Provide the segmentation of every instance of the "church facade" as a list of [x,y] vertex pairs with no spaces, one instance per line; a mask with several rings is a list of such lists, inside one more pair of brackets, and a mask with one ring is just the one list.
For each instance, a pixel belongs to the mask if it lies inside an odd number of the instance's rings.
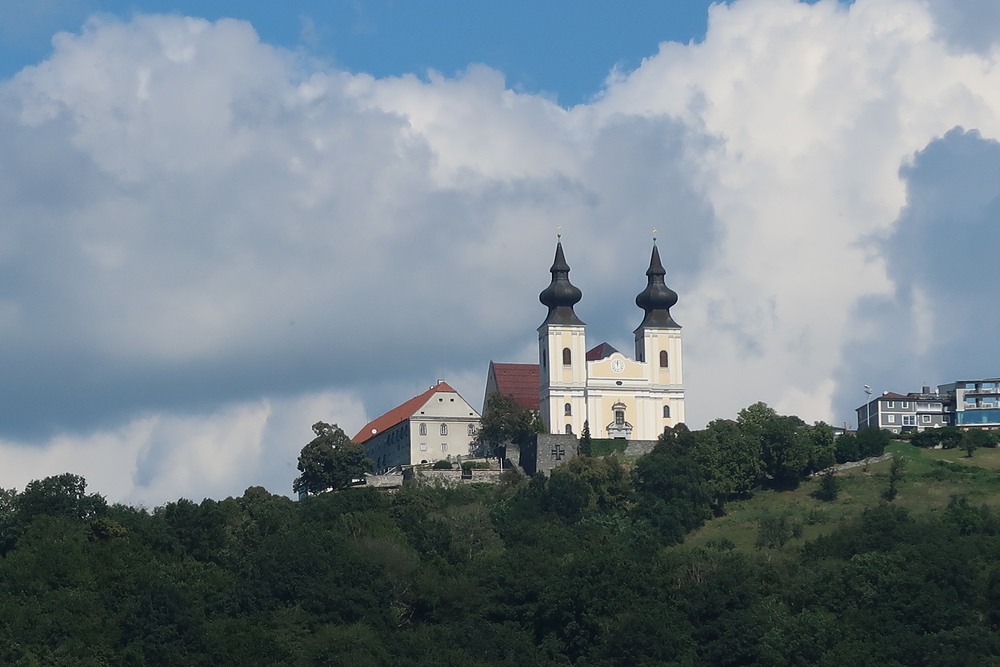
[[592,437],[634,440],[655,440],[665,429],[685,420],[681,333],[681,328],[672,318],[670,310],[679,297],[665,283],[665,273],[654,241],[647,277],[647,287],[634,299],[645,315],[634,332],[635,350],[631,357],[604,343],[588,350],[585,324],[575,315],[574,306],[582,299],[582,292],[570,282],[568,266],[560,240],[557,244],[550,285],[539,295],[540,302],[548,308],[548,314],[538,330],[539,370],[539,413],[549,433],[579,435],[587,421]]

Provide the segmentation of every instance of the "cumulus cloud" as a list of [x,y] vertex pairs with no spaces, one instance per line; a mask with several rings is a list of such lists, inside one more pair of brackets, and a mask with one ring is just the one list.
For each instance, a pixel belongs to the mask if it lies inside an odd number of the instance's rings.
[[330,422],[355,423],[363,419],[363,406],[356,398],[331,391],[292,398],[223,406],[205,414],[155,415],[137,418],[117,428],[83,435],[63,434],[31,446],[0,440],[0,455],[5,465],[0,470],[0,488],[19,488],[27,481],[71,471],[86,478],[90,487],[113,500],[153,506],[182,497],[199,501],[205,497],[239,496],[247,486],[260,485],[279,493],[290,493],[292,480],[297,476],[296,462],[300,448],[314,436],[310,428],[319,415]]
[[[595,344],[604,338],[626,351],[640,315],[631,300],[642,289],[651,228],[657,227],[670,285],[681,294],[675,317],[685,328],[688,413],[695,427],[759,399],[809,419],[843,420],[850,401],[844,388],[858,377],[844,370],[920,308],[942,301],[929,279],[906,291],[906,257],[935,250],[932,234],[915,250],[903,229],[950,210],[921,202],[920,193],[953,194],[925,164],[955,126],[980,133],[961,140],[983,143],[997,138],[1000,88],[989,45],[957,49],[939,7],[914,0],[798,3],[792,0],[741,0],[711,7],[707,37],[699,44],[664,43],[632,73],[615,72],[594,102],[564,109],[545,97],[510,91],[501,72],[473,64],[456,79],[430,72],[382,79],[317,67],[260,41],[252,26],[239,21],[157,16],[91,19],[78,34],[57,34],[52,56],[0,85],[0,372],[0,435],[5,441],[5,486],[78,465],[99,491],[133,500],[235,493],[261,480],[278,491],[290,485],[295,456],[314,420],[340,421],[348,432],[444,376],[477,405],[489,360],[531,361],[556,226],[562,225],[574,282],[585,292],[578,310]],[[867,305],[880,300],[901,315],[887,319]]]

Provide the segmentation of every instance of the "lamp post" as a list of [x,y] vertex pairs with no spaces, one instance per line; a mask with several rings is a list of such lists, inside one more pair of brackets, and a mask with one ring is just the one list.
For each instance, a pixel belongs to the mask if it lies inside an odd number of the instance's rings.
[[863,388],[866,395],[866,427],[870,427],[870,403],[871,401],[870,397],[872,393],[872,389],[869,385],[865,384]]

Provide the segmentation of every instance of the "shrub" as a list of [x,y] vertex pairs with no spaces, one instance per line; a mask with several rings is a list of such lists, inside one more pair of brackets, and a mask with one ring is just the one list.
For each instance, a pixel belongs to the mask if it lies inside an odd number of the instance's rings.
[[812,497],[825,502],[831,502],[836,500],[839,491],[838,484],[838,480],[831,471],[820,476],[820,487],[812,493]]
[[449,470],[453,468],[453,466],[451,462],[447,460],[438,460],[432,465],[432,469],[437,470]]
[[817,509],[810,509],[805,520],[806,525],[820,525],[829,522],[830,518],[829,514],[826,511]]
[[755,544],[756,549],[768,548],[773,549],[780,549],[793,537],[801,537],[802,531],[801,525],[793,521],[786,514],[767,514],[760,517],[759,522],[759,532]]

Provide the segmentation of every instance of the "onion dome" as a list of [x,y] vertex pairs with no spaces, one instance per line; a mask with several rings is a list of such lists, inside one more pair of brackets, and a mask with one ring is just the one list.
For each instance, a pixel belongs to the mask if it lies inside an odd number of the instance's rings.
[[552,276],[550,285],[539,294],[539,301],[549,308],[548,314],[542,326],[550,324],[569,325],[585,325],[574,313],[573,306],[581,300],[582,296],[581,290],[570,283],[569,276],[570,267],[566,262],[560,240],[557,244],[554,262],[550,270]]
[[654,243],[649,269],[646,272],[648,283],[646,287],[636,298],[636,304],[645,311],[645,317],[637,329],[650,328],[668,328],[679,329],[680,327],[671,317],[669,310],[678,301],[678,294],[665,285],[664,279],[666,272],[662,266],[657,247]]

